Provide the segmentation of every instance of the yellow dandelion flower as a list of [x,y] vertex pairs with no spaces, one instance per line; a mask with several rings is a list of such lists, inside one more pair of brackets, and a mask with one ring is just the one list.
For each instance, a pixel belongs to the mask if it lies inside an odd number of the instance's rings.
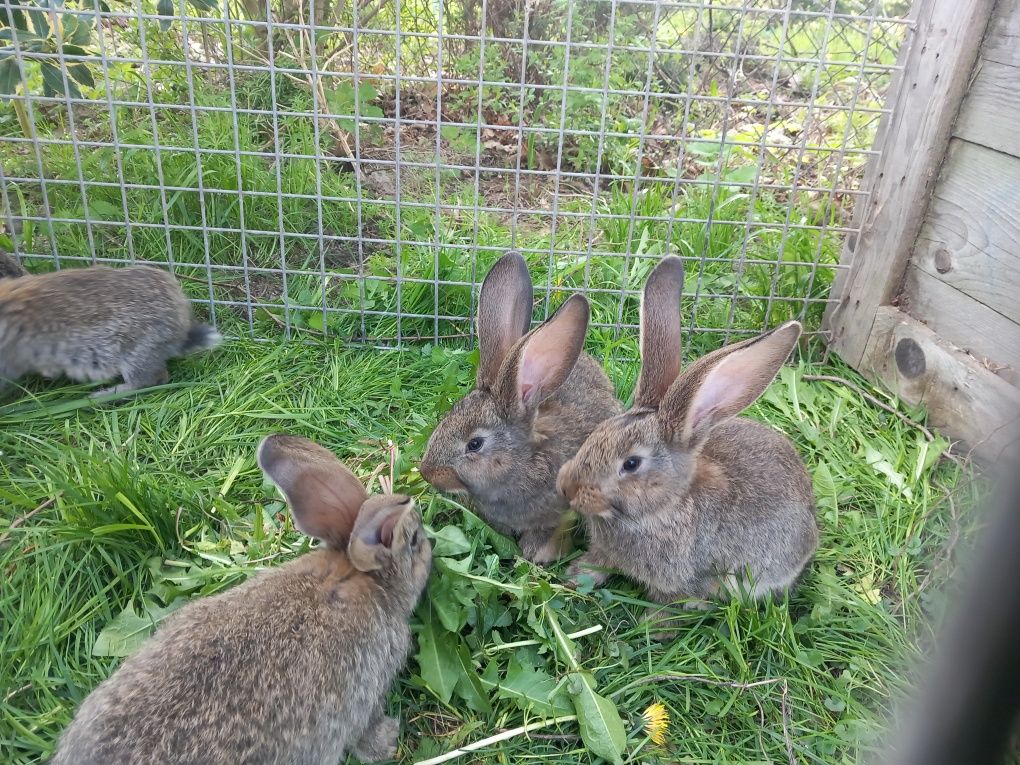
[[654,744],[659,745],[664,744],[666,735],[668,731],[670,718],[666,708],[662,703],[656,702],[648,707],[643,713],[644,727],[645,732]]

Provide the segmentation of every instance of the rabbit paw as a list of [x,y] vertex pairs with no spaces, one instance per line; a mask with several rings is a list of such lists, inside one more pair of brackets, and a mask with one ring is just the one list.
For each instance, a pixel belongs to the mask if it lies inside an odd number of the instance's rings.
[[522,535],[519,541],[523,556],[530,561],[538,565],[546,565],[558,559],[568,552],[570,544],[569,536],[558,532],[550,534],[544,533],[526,533]]
[[381,762],[395,759],[397,752],[397,744],[400,724],[397,718],[386,716],[380,716],[370,726],[362,736],[353,749],[355,756],[363,762]]
[[583,555],[582,557],[574,561],[568,568],[566,573],[568,581],[575,587],[581,584],[580,580],[582,576],[591,578],[593,588],[600,586],[609,578],[610,573],[596,568],[599,564]]

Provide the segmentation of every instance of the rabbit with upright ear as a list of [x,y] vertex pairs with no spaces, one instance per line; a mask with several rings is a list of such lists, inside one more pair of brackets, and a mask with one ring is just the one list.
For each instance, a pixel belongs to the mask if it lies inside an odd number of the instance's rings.
[[151,266],[116,268],[93,266],[0,280],[0,386],[30,372],[51,378],[63,375],[75,381],[106,381],[121,375],[124,382],[92,394],[123,393],[139,388],[162,384],[168,380],[166,360],[217,345],[221,337],[212,327],[192,320],[191,306],[177,281],[167,272]]
[[602,568],[617,569],[643,585],[650,600],[660,603],[727,596],[749,573],[751,594],[756,597],[790,588],[814,552],[818,539],[812,481],[790,440],[766,425],[735,417],[765,391],[796,343],[802,328],[794,320],[758,337],[729,345],[698,360],[681,373],[679,300],[683,282],[682,260],[672,257],[662,260],[649,276],[644,289],[641,310],[641,369],[631,410],[601,424],[560,471],[557,484],[573,508],[585,516],[590,548],[572,567],[571,574],[590,573],[599,581],[606,578]]
[[51,765],[113,765],[202,763],[206,765],[337,765],[350,750],[364,763],[394,758],[400,721],[385,714],[385,695],[411,647],[408,620],[428,579],[432,551],[410,497],[398,495],[368,496],[360,482],[329,451],[303,438],[275,434],[265,439],[258,449],[258,463],[285,495],[297,528],[323,541],[319,548],[279,567],[261,573],[225,593],[195,601],[171,615],[143,646],[87,697],[60,741]]
[[539,564],[558,558],[566,541],[562,526],[567,504],[555,487],[557,472],[598,423],[620,411],[612,386],[599,364],[582,350],[589,317],[589,303],[580,295],[571,296],[546,322],[529,332],[533,305],[531,280],[523,257],[512,251],[496,262],[482,282],[478,311],[479,361],[475,389],[453,406],[432,433],[419,469],[424,478],[437,489],[469,496],[477,510],[498,531],[518,537],[524,556]]

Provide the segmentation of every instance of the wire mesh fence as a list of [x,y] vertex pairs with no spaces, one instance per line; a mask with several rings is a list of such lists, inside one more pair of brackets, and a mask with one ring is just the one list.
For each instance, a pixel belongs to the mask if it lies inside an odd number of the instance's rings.
[[489,264],[509,248],[520,249],[531,264],[544,315],[571,291],[590,296],[595,335],[609,343],[637,320],[637,290],[656,259],[673,252],[687,261],[684,314],[693,337],[709,345],[797,316],[817,330],[844,237],[855,232],[851,211],[867,196],[860,186],[897,57],[909,30],[908,3],[897,0],[764,0],[681,2],[662,0],[299,0],[128,0],[28,1],[0,5],[0,86],[6,102],[0,117],[0,178],[6,246],[32,271],[96,263],[151,263],[170,268],[214,322],[229,334],[335,336],[379,346],[470,337],[478,283]]

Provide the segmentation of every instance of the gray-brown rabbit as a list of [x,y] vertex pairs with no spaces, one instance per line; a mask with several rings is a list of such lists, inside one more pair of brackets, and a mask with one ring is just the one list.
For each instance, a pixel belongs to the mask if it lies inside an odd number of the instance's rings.
[[303,438],[277,435],[266,438],[258,449],[259,465],[284,493],[298,529],[323,541],[323,546],[291,562],[259,574],[223,594],[198,600],[170,616],[143,647],[88,696],[61,740],[51,765],[191,765],[336,765],[349,750],[364,762],[390,759],[395,755],[399,721],[385,715],[385,694],[406,660],[411,640],[408,620],[426,583],[431,565],[431,548],[410,497],[398,495],[368,496],[359,481],[329,451]]
[[571,574],[590,573],[600,582],[607,575],[598,568],[614,568],[644,585],[648,598],[656,602],[724,597],[749,574],[753,597],[788,589],[814,553],[818,538],[812,482],[791,441],[768,426],[735,416],[759,397],[775,376],[800,336],[801,326],[794,320],[758,337],[730,345],[696,360],[681,375],[680,296],[683,285],[683,262],[673,257],[662,260],[649,276],[644,289],[641,310],[641,370],[631,410],[599,425],[559,474],[558,487],[585,518],[590,540],[589,551],[572,566]]
[[17,278],[25,275],[26,272],[19,262],[10,254],[0,251],[0,279],[7,278]]
[[439,490],[467,494],[481,515],[498,531],[518,537],[524,556],[540,564],[558,558],[566,541],[561,527],[568,505],[556,489],[556,473],[599,422],[621,411],[612,385],[598,363],[582,350],[589,317],[588,302],[580,295],[571,296],[546,322],[529,332],[533,303],[531,279],[524,259],[514,251],[501,257],[489,271],[481,287],[478,312],[479,362],[475,389],[453,406],[432,433],[419,469],[424,478]]
[[166,360],[217,345],[221,336],[211,327],[192,320],[191,306],[176,280],[168,272],[147,265],[116,268],[93,266],[0,280],[0,386],[30,372],[51,378],[63,375],[75,381],[108,381],[120,375],[124,382],[92,394],[121,393],[167,382]]

